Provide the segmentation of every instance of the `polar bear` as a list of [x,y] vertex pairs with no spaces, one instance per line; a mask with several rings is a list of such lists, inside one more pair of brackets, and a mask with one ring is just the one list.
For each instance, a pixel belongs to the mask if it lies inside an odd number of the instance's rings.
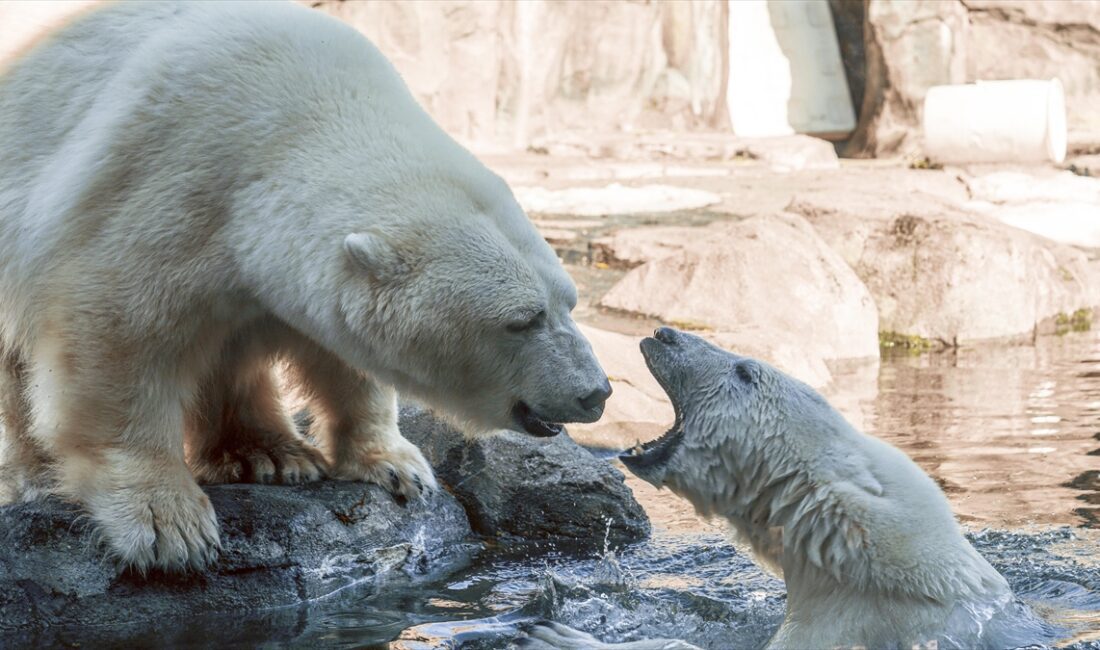
[[[293,3],[198,3],[119,3],[87,13],[35,46],[0,77],[0,321],[5,461],[0,471],[10,494],[38,485],[46,464],[59,491],[81,503],[120,562],[141,571],[198,568],[210,563],[219,545],[215,512],[195,481],[293,482],[322,476],[377,482],[408,498],[437,485],[425,457],[397,429],[396,391],[423,400],[474,434],[510,427],[537,436],[555,435],[564,421],[596,421],[611,388],[570,314],[577,300],[575,287],[502,181],[438,128],[415,101],[389,62],[358,31]],[[298,436],[280,400],[270,366],[283,359],[319,417],[311,430],[320,452]]]
[[[901,451],[886,443],[857,431],[813,389],[760,361],[731,354],[696,336],[663,327],[640,344],[648,366],[673,403],[676,422],[666,434],[619,456],[629,471],[658,488],[666,487],[690,502],[701,515],[728,520],[735,540],[746,546],[757,561],[784,579],[788,590],[785,620],[769,643],[768,649],[845,648],[974,648],[1018,645],[1002,638],[1012,624],[1005,619],[1028,614],[1016,608],[1008,583],[965,539],[939,486]],[[548,623],[532,629],[520,647],[657,649],[688,647],[680,642],[658,640],[610,646],[558,624]]]

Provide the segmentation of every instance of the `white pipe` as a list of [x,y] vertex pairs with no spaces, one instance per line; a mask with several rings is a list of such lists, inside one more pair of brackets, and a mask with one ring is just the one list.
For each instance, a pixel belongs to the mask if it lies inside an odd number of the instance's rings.
[[980,81],[972,84],[936,86],[928,90],[924,101],[923,122],[925,153],[930,159],[940,162],[1022,162],[1049,161],[1060,163],[1065,159],[1067,137],[1064,93],[1061,82],[1057,78],[1049,80]]

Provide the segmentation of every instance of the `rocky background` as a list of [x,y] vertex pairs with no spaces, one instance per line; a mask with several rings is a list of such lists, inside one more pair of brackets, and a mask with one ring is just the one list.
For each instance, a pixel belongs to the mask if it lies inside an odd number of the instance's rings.
[[[479,148],[520,148],[583,132],[727,129],[726,97],[728,12],[726,0],[694,0],[690,2],[622,2],[618,0],[497,2],[352,2],[329,0],[309,4],[353,25],[373,40],[394,62],[424,106],[451,134]],[[1100,4],[1089,0],[831,0],[831,5],[859,124],[842,151],[851,156],[878,156],[919,151],[920,110],[925,90],[934,85],[996,79],[1060,77],[1066,89],[1071,147],[1100,147],[1100,27]]]
[[[561,0],[436,0],[431,2],[319,0],[307,4],[351,24],[370,38],[393,62],[426,110],[452,135],[478,151],[520,151],[589,133],[661,131],[727,131],[728,0],[659,1],[595,0],[572,2]],[[856,130],[841,146],[845,156],[876,157],[919,152],[919,119],[924,93],[931,85],[995,79],[1060,77],[1066,91],[1071,151],[1100,150],[1100,42],[1100,3],[1084,0],[829,0],[853,103],[860,121]],[[0,4],[0,62],[21,50],[43,28],[93,3],[87,0],[12,2]]]

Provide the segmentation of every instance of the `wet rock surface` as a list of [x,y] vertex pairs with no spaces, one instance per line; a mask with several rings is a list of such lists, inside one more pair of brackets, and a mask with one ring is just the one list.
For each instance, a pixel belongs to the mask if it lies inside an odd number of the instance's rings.
[[364,583],[395,570],[427,571],[469,540],[470,530],[463,508],[445,492],[423,501],[400,505],[378,486],[327,481],[301,486],[224,485],[205,488],[219,519],[223,549],[215,566],[201,575],[182,576],[121,574],[95,544],[94,533],[73,506],[53,499],[0,508],[0,645],[37,638],[30,630],[47,627],[124,625],[217,612],[235,612],[287,606],[322,597],[353,584]]
[[426,411],[413,407],[402,409],[402,429],[410,441],[420,446],[435,469],[439,480],[465,507],[474,531],[506,541],[535,541],[542,544],[581,549],[601,549],[606,541],[614,545],[636,541],[648,536],[650,529],[648,518],[625,484],[623,475],[609,463],[594,456],[564,434],[549,438],[538,438],[511,432],[474,440],[465,440],[459,432],[435,419]]
[[423,447],[446,488],[423,501],[401,502],[376,485],[325,481],[301,486],[223,485],[205,487],[217,513],[223,549],[217,563],[204,574],[186,576],[152,575],[144,577],[120,571],[104,556],[87,521],[73,505],[51,499],[0,508],[0,646],[61,643],[66,628],[93,626],[103,629],[104,640],[117,639],[127,625],[147,630],[150,622],[171,618],[219,615],[301,605],[353,586],[360,597],[372,594],[376,583],[396,574],[444,573],[478,545],[473,530],[504,542],[548,542],[576,549],[601,548],[606,538],[616,545],[648,536],[649,521],[615,469],[564,436],[543,440],[516,433],[470,442],[420,409],[405,409],[400,426],[409,438]]

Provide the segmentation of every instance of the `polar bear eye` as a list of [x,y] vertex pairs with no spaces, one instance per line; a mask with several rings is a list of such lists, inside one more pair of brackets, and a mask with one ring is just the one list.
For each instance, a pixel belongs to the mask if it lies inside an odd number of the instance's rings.
[[545,311],[540,311],[526,319],[512,322],[506,325],[507,330],[514,333],[519,333],[529,331],[534,329],[541,325],[545,319]]

